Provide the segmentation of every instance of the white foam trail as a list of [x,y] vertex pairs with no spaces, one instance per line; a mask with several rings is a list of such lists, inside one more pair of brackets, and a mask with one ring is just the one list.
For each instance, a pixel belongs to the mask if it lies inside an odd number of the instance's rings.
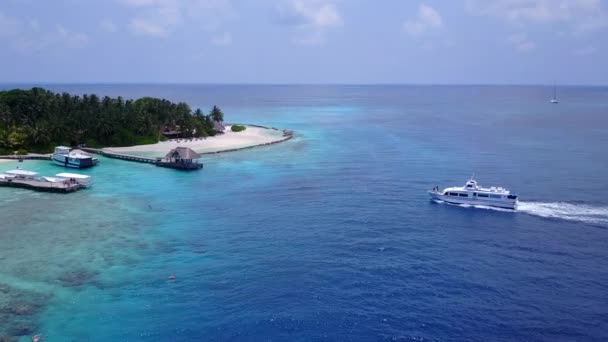
[[515,212],[515,210],[506,208],[501,208],[488,206],[480,205],[475,205],[471,207],[473,207],[479,209],[493,210],[497,211],[506,212]]
[[604,225],[608,224],[608,207],[602,207],[583,204],[577,204],[562,202],[522,202],[520,201],[517,208],[517,211],[531,215],[547,218],[551,218],[562,219],[572,221],[578,221],[587,223],[600,224]]
[[595,206],[583,204],[578,204],[563,202],[519,202],[516,210],[479,205],[459,204],[452,204],[439,200],[435,200],[436,203],[442,203],[467,208],[471,208],[491,210],[506,212],[516,212],[545,218],[560,219],[595,224],[608,225],[608,207]]
[[505,208],[501,208],[482,205],[461,204],[458,204],[446,202],[436,199],[432,199],[437,203],[438,203],[456,206],[466,208],[471,208],[482,209],[498,211],[507,212],[515,212],[515,210]]

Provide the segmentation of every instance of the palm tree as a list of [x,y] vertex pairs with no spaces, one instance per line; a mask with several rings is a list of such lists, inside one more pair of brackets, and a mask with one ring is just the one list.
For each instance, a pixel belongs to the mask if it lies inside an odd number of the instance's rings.
[[148,97],[135,100],[126,100],[122,98],[100,97],[94,94],[75,96],[65,93],[58,94],[41,88],[36,88],[29,90],[0,91],[0,148],[5,150],[22,147],[30,149],[43,150],[53,143],[77,143],[88,140],[100,143],[122,144],[131,143],[135,135],[148,136],[157,135],[163,128],[180,129],[185,136],[213,134],[213,121],[222,122],[224,118],[221,109],[215,105],[207,116],[199,109],[193,111],[187,103],[173,103],[167,100]]
[[223,117],[223,113],[220,108],[215,105],[214,105],[210,113],[210,115],[213,121],[223,122],[224,118]]

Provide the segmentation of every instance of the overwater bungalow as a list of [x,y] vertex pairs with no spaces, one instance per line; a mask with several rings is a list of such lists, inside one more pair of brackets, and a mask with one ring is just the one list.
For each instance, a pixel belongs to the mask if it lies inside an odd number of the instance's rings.
[[204,165],[197,160],[202,156],[191,149],[184,147],[178,147],[173,149],[163,158],[157,158],[155,165],[159,166],[184,170],[192,170],[201,169]]

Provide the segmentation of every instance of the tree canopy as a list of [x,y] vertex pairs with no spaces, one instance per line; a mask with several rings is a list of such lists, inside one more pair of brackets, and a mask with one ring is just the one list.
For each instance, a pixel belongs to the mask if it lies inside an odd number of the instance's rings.
[[214,105],[210,113],[210,115],[213,121],[223,122],[224,120],[224,115],[220,108],[215,105]]
[[199,109],[193,111],[187,103],[174,103],[168,100],[149,97],[134,99],[113,98],[106,96],[101,98],[94,94],[86,94],[81,96],[64,93],[59,94],[40,88],[33,88],[29,90],[20,90],[0,91],[0,154],[8,154],[19,149],[38,152],[49,152],[57,145],[75,146],[82,143],[92,147],[115,146],[126,146],[139,144],[154,143],[164,138],[163,132],[171,132],[185,138],[214,135],[213,120],[223,121],[223,112],[215,105],[208,116]]

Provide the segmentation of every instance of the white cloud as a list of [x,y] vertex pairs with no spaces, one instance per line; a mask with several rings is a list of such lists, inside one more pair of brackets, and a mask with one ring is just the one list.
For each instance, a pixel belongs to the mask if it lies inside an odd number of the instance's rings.
[[169,35],[168,30],[164,25],[155,23],[151,21],[144,19],[139,18],[135,18],[130,22],[129,26],[132,31],[137,34],[141,35],[145,35],[155,37],[166,37]]
[[57,25],[52,29],[47,29],[43,31],[34,30],[32,31],[22,31],[18,37],[13,42],[13,46],[19,53],[28,54],[38,52],[69,48],[79,48],[85,45],[89,42],[89,38],[86,34],[69,30],[61,25]]
[[0,42],[7,47],[22,54],[28,54],[38,52],[60,51],[67,48],[78,48],[86,45],[89,41],[89,36],[84,33],[70,30],[63,26],[58,24],[53,27],[42,27],[37,20],[33,19],[26,21],[4,15],[0,12]]
[[57,45],[66,45],[70,47],[79,47],[83,46],[89,42],[89,36],[84,33],[73,31],[67,29],[61,25],[57,25],[56,27]]
[[145,35],[153,37],[166,37],[172,34],[175,30],[184,25],[192,23],[198,24],[197,28],[199,28],[210,31],[219,30],[223,20],[232,15],[232,8],[229,0],[116,0],[120,3],[127,7],[137,11],[135,15],[130,22],[129,27],[133,33],[140,35]]
[[148,6],[148,4],[154,7],[146,8],[139,14],[130,21],[129,26],[133,33],[140,35],[145,35],[155,37],[167,37],[174,27],[182,22],[182,15],[179,7],[161,5],[157,7],[151,0],[129,0],[131,5],[136,6],[130,2],[136,1],[138,6]]
[[276,8],[273,19],[277,24],[285,26],[291,26],[295,28],[294,42],[302,44],[312,45],[324,42],[327,30],[343,25],[343,20],[336,6],[332,1],[322,0],[285,0],[279,2]]
[[494,0],[490,1],[486,0],[466,0],[466,7],[467,11],[472,14],[494,16],[513,23],[540,22],[563,22],[568,24],[576,31],[586,31],[599,29],[608,27],[608,13],[604,7],[601,0]]
[[508,42],[512,44],[517,50],[524,52],[532,50],[536,47],[536,44],[530,40],[526,33],[518,33],[512,35],[508,37]]
[[113,33],[117,31],[118,30],[115,24],[110,20],[103,20],[100,24],[100,29],[105,32],[109,33]]
[[414,36],[418,36],[426,33],[431,31],[441,29],[443,26],[443,20],[439,12],[432,7],[425,4],[421,4],[418,9],[418,12],[416,18],[405,22],[403,26],[406,33]]
[[223,46],[231,45],[233,40],[230,32],[223,32],[223,33],[217,36],[213,37],[211,41],[214,45]]
[[327,3],[301,0],[295,0],[292,2],[293,8],[297,14],[301,16],[307,22],[311,25],[318,28],[323,28],[342,25],[342,20],[335,6],[331,3]]
[[276,9],[276,18],[278,23],[288,26],[310,26],[320,28],[324,28],[342,25],[342,19],[336,7],[331,1],[317,0],[288,0],[284,1],[280,1]]

